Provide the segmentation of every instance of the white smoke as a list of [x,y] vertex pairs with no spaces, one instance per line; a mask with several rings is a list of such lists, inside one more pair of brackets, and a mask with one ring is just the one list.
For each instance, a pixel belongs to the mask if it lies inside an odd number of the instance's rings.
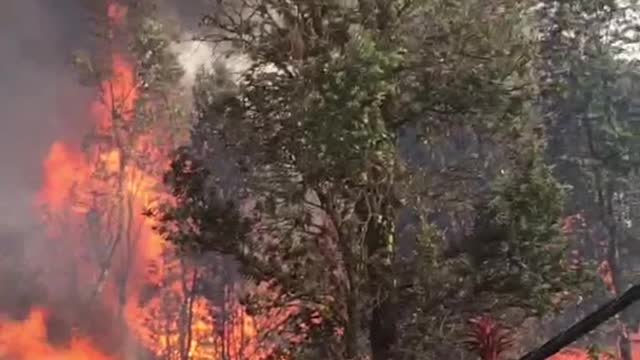
[[[211,70],[212,64],[211,60],[214,55],[213,47],[208,43],[204,41],[191,40],[173,43],[171,49],[177,56],[179,62],[185,72],[185,74],[182,80],[182,86],[189,90],[193,85],[199,70],[203,68],[207,70]],[[193,38],[192,34],[185,34],[187,38]]]

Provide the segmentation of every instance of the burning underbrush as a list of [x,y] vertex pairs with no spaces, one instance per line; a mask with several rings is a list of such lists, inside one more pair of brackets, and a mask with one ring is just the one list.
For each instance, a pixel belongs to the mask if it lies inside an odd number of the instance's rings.
[[127,348],[138,355],[135,359],[153,359],[150,352],[130,341],[134,337],[129,333],[122,333],[122,328],[118,327],[111,310],[102,301],[91,301],[78,292],[78,284],[73,285],[72,257],[57,257],[58,264],[65,264],[66,273],[55,273],[55,267],[47,267],[42,265],[46,260],[37,248],[48,245],[36,241],[33,233],[27,236],[18,232],[0,235],[1,248],[0,253],[0,291],[4,294],[0,298],[0,359],[6,360],[77,359],[117,359],[114,349]]
[[[111,360],[115,358],[100,351],[96,345],[84,337],[74,335],[71,329],[63,325],[64,330],[57,326],[56,321],[49,316],[47,310],[37,308],[33,308],[25,319],[17,320],[4,318],[0,330],[0,358],[10,360],[48,359],[55,360]],[[65,339],[56,338],[62,335]]]

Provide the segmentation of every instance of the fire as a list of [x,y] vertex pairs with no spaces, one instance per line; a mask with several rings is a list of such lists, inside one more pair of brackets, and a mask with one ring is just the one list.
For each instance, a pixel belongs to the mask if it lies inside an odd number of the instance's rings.
[[[586,350],[577,348],[568,348],[563,350],[559,353],[549,358],[551,360],[591,360],[593,359]],[[598,355],[598,360],[615,360],[619,358],[613,354],[616,352],[610,349],[608,351],[604,351]],[[632,359],[640,359],[640,348],[633,343],[632,344],[633,352]]]
[[112,78],[102,83],[100,90],[102,94],[100,99],[92,104],[93,117],[97,120],[96,128],[102,132],[107,132],[111,131],[114,125],[114,116],[119,121],[126,121],[130,120],[134,109],[137,96],[137,88],[133,71],[129,62],[122,55],[116,54],[112,54]]
[[0,324],[0,358],[9,358],[15,360],[116,360],[111,357],[104,354],[96,350],[92,344],[86,340],[81,338],[72,338],[70,344],[59,347],[55,347],[49,344],[46,323],[47,315],[45,310],[39,309],[33,309],[25,321],[7,321]]
[[[170,254],[175,252],[153,229],[153,221],[143,216],[143,210],[164,196],[159,175],[168,163],[168,150],[155,145],[153,140],[164,135],[161,129],[149,128],[142,131],[135,130],[135,111],[141,91],[134,66],[125,52],[112,53],[110,76],[99,85],[99,96],[90,106],[94,143],[82,149],[60,139],[52,145],[43,164],[43,182],[35,201],[39,210],[44,206],[52,214],[48,223],[50,237],[58,236],[81,250],[77,253],[92,253],[93,260],[78,260],[85,292],[109,308],[141,345],[166,359],[182,358],[186,350],[190,359],[218,359],[229,358],[262,359],[266,355],[263,347],[258,345],[258,321],[247,314],[236,299],[226,304],[228,320],[217,329],[211,301],[195,294],[197,280],[201,277],[196,268]],[[1,322],[3,341],[19,334],[17,346],[10,346],[12,358],[33,360],[48,359],[111,359],[100,354],[90,341],[79,336],[74,338],[69,349],[57,349],[48,344],[45,326],[46,314],[45,310],[35,310],[25,322]],[[126,21],[127,7],[112,3],[106,10],[111,26],[120,26]],[[161,284],[161,292],[148,295],[144,290],[151,284]],[[188,313],[188,330],[183,329],[186,319],[179,318]],[[148,266],[156,263],[157,271],[150,274]],[[168,311],[174,318],[165,318]]]
[[78,182],[82,182],[88,177],[89,173],[82,155],[63,142],[55,142],[51,147],[43,165],[44,180],[40,192],[37,197],[38,204],[46,204],[54,210],[60,210],[65,204],[68,197],[69,190]]

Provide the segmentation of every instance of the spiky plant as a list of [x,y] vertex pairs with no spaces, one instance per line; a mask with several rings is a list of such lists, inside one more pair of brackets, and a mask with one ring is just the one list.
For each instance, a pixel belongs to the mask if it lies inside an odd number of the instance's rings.
[[485,315],[469,320],[469,329],[464,343],[471,352],[475,353],[483,360],[498,360],[502,354],[508,350],[513,344],[512,331],[505,327],[488,315]]

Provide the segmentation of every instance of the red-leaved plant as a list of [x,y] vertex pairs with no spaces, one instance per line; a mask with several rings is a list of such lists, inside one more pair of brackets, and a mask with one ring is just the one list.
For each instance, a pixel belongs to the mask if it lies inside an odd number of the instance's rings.
[[470,328],[464,341],[469,350],[475,353],[483,360],[498,360],[502,354],[508,350],[513,344],[512,331],[503,326],[498,322],[494,320],[488,315],[484,315],[479,317],[469,320],[469,326]]

